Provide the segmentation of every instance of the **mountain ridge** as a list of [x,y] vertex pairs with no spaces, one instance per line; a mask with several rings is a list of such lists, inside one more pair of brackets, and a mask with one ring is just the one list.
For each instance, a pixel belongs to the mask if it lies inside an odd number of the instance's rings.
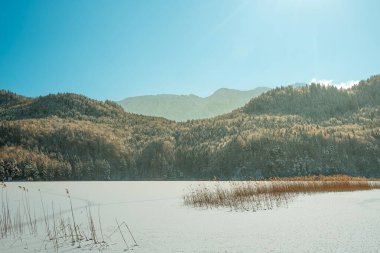
[[123,107],[126,112],[150,116],[162,117],[176,121],[182,121],[209,118],[217,116],[231,111],[242,106],[252,98],[257,96],[270,89],[265,87],[259,87],[252,90],[243,91],[225,88],[221,88],[217,90],[209,96],[205,97],[200,97],[193,94],[185,95],[163,94],[138,96],[136,97],[130,97],[117,102],[119,104]]

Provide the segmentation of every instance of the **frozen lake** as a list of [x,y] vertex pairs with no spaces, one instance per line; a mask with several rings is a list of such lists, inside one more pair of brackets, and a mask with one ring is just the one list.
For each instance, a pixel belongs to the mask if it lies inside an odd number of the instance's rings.
[[[110,245],[102,252],[123,252],[127,248],[119,233],[113,233],[117,227],[115,217],[120,223],[127,222],[138,245],[129,250],[135,252],[295,252],[380,252],[380,190],[376,190],[356,192],[326,193],[298,197],[287,206],[272,210],[250,211],[231,211],[227,209],[196,209],[183,205],[182,197],[190,185],[196,186],[199,182],[11,182],[6,184],[10,212],[15,213],[23,197],[20,186],[27,188],[32,213],[36,212],[36,218],[42,223],[43,218],[41,198],[47,210],[50,206],[50,212],[54,208],[56,217],[59,213],[65,217],[71,217],[69,201],[65,189],[69,189],[77,222],[86,224],[86,207],[90,204],[96,223],[100,214],[103,233]],[[54,252],[54,248],[49,240],[45,238],[43,229],[36,235],[26,235],[21,238],[9,236],[0,240],[0,252]],[[76,248],[68,244],[59,248],[57,252],[88,252],[89,247]],[[127,244],[132,245],[132,241],[124,228]],[[94,253],[100,250],[93,248]]]

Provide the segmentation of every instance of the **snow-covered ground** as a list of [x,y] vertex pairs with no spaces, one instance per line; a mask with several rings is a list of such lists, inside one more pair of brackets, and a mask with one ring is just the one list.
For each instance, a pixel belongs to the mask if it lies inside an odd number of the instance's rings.
[[[104,237],[110,246],[102,252],[124,252],[127,248],[118,230],[114,233],[117,227],[115,217],[119,223],[126,222],[139,246],[132,247],[133,241],[124,225],[122,231],[132,252],[239,252],[380,252],[380,190],[336,193],[325,193],[298,197],[287,206],[272,210],[252,211],[231,211],[227,209],[196,209],[183,205],[182,197],[190,185],[196,186],[198,182],[29,182],[12,182],[7,184],[8,200],[12,214],[16,212],[22,197],[22,190],[17,186],[25,186],[28,190],[32,215],[35,211],[37,218],[41,218],[38,235],[25,235],[21,238],[9,236],[0,240],[0,252],[54,252],[53,243],[45,237],[40,191],[46,209],[50,209],[49,218],[54,207],[56,216],[71,217],[70,205],[65,190],[70,189],[76,221],[85,227],[87,223],[86,206],[91,205],[91,209],[96,225],[100,214]],[[69,244],[59,247],[58,252],[88,252],[91,247],[83,241],[81,249]],[[98,252],[98,248],[93,247],[91,251]],[[98,238],[102,237],[98,228]]]

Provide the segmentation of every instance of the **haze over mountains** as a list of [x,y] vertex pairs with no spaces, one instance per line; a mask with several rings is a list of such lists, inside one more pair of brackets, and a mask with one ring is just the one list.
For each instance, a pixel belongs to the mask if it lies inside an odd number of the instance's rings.
[[171,95],[167,94],[130,97],[122,100],[118,102],[124,109],[127,112],[150,116],[162,117],[176,121],[183,121],[195,119],[201,119],[214,117],[226,113],[243,106],[251,99],[269,90],[271,88],[263,87],[259,87],[252,90],[245,91],[223,88],[217,90],[210,96],[205,98],[194,95]]
[[138,115],[125,112],[119,104],[109,101],[102,102],[72,93],[56,94],[34,98],[23,97],[8,91],[0,90],[0,176],[11,176],[16,179],[51,180],[133,180],[198,179],[207,180],[215,178],[228,179],[265,178],[279,176],[290,176],[342,174],[380,177],[380,75],[362,81],[356,86],[345,90],[330,86],[315,84],[299,87],[289,86],[272,89],[251,100],[244,106],[231,112],[213,118],[183,122],[175,122],[162,118]]

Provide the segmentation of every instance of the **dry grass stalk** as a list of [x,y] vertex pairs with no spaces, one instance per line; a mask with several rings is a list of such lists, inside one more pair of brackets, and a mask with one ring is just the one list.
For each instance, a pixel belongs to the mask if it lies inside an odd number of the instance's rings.
[[58,238],[57,231],[55,215],[54,206],[53,202],[52,200],[53,220],[53,225],[54,237],[53,239],[54,243],[54,247],[56,250],[57,252],[58,250]]
[[96,245],[98,243],[96,231],[95,225],[91,212],[91,207],[89,206],[88,208],[86,207],[88,222],[88,226],[91,234],[91,240],[93,240]]
[[42,196],[40,189],[38,189],[40,197],[41,204],[43,212],[45,227],[47,235],[50,240],[51,236],[50,228],[47,216],[45,210],[45,208]]
[[118,219],[115,219],[117,226],[118,229],[120,233],[125,244],[127,248],[128,251],[129,249],[129,247],[123,233],[122,232],[119,224],[117,220]]
[[75,221],[73,209],[72,204],[71,197],[69,193],[69,190],[66,188],[65,190],[70,202],[70,207],[73,221],[75,236],[76,234],[76,240],[79,240],[79,237],[76,224]]
[[102,225],[100,217],[100,206],[98,206],[98,219],[100,220],[98,220],[101,233],[102,239],[102,243],[105,243],[103,232]]
[[124,223],[127,228],[130,235],[134,242],[134,246],[138,246],[138,245],[130,229],[128,225],[124,222]]

